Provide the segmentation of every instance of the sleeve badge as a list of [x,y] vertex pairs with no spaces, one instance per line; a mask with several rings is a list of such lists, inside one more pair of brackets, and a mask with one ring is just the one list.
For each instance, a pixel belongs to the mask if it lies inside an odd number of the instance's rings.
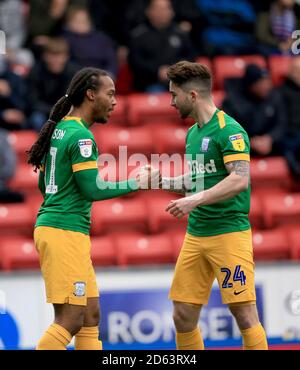
[[234,150],[239,151],[241,152],[245,150],[246,146],[244,138],[242,134],[236,134],[238,135],[233,135],[229,137],[229,139],[231,142],[234,149]]
[[92,153],[92,149],[93,143],[91,139],[82,139],[84,140],[79,140],[78,143],[82,157],[87,158],[91,157]]

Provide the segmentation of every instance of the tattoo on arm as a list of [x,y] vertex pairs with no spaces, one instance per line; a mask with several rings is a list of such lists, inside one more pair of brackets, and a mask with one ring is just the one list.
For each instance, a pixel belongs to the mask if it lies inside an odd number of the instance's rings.
[[241,161],[235,161],[227,163],[225,166],[229,174],[233,173],[233,172],[242,177],[250,177],[250,163],[247,161],[239,160]]

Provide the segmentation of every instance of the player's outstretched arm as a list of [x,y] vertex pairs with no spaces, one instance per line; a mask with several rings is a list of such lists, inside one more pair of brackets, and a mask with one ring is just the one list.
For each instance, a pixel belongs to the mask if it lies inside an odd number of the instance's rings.
[[227,170],[230,175],[213,187],[204,191],[195,194],[175,201],[171,201],[166,209],[166,211],[171,213],[174,217],[181,218],[186,214],[190,213],[193,209],[199,206],[204,206],[213,204],[230,199],[247,189],[249,185],[250,171],[250,162],[241,160],[242,161],[235,161],[225,164]]
[[162,180],[161,175],[159,169],[156,169],[150,165],[145,165],[147,166],[142,167],[137,177],[137,180],[139,184],[140,189],[159,189]]
[[191,176],[189,173],[176,177],[172,178],[162,177],[161,180],[160,185],[160,189],[167,191],[176,193],[184,195],[192,191],[192,185]]
[[91,201],[97,201],[115,198],[136,191],[140,189],[150,189],[151,180],[154,181],[159,182],[159,171],[157,170],[152,171],[150,175],[148,170],[142,168],[138,174],[136,179],[130,179],[125,181],[119,182],[112,182],[104,181],[100,176],[97,169],[91,169],[77,172],[74,174],[76,182],[82,194],[86,200]]

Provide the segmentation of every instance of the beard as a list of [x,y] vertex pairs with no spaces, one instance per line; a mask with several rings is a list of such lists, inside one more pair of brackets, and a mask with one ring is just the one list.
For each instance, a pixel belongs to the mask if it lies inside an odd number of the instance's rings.
[[103,114],[99,114],[95,117],[94,122],[95,122],[99,124],[106,124],[108,121],[108,117],[104,117],[104,115]]
[[185,107],[180,109],[179,108],[179,112],[182,119],[185,119],[189,117],[192,111],[192,108],[189,108]]
[[108,119],[101,117],[103,118],[98,118],[94,121],[97,122],[99,124],[103,124],[103,125],[108,123]]

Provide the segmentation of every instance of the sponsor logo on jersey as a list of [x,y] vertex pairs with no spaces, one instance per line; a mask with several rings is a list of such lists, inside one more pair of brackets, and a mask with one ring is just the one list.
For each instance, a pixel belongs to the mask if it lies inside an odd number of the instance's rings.
[[209,147],[209,144],[211,139],[207,137],[205,138],[203,138],[203,139],[201,147],[202,152],[207,152]]
[[234,150],[239,151],[244,151],[246,146],[245,143],[245,141],[242,134],[236,134],[238,135],[233,135],[229,137],[229,139],[231,142],[234,149]]
[[75,288],[74,293],[74,295],[78,297],[82,297],[85,296],[86,284],[85,282],[78,282],[74,283]]
[[244,290],[238,292],[234,291],[234,294],[235,296],[239,295],[247,290],[248,289],[244,289]]
[[55,129],[53,135],[52,134],[52,139],[62,140],[64,137],[66,133],[66,130]]
[[79,140],[78,143],[82,157],[87,158],[91,157],[92,153],[92,147],[93,143],[91,139],[81,139],[83,140]]
[[210,160],[210,162],[205,164],[201,163],[200,163],[196,160],[192,160],[194,161],[188,161],[188,165],[193,175],[203,174],[208,173],[208,174],[217,173],[217,170],[216,165],[214,160]]

